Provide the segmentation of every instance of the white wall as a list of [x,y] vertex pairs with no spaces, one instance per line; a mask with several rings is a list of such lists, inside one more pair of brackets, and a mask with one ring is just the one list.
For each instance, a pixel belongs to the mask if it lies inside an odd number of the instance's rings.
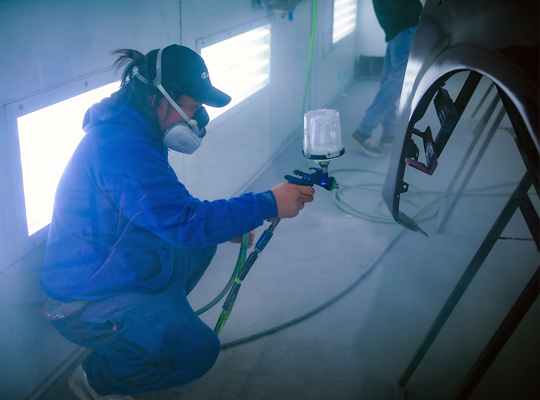
[[358,3],[359,15],[357,35],[358,35],[358,44],[359,54],[363,56],[384,57],[386,49],[385,34],[378,22],[373,7],[372,0],[359,0]]
[[314,59],[310,90],[310,101],[308,109],[317,109],[325,107],[331,99],[338,95],[342,88],[348,85],[354,77],[354,58],[356,46],[356,38],[353,33],[332,45],[333,1],[319,1],[317,15],[317,30],[314,55]]
[[[235,110],[212,122],[202,148],[192,156],[176,156],[171,161],[180,178],[194,195],[203,198],[225,198],[237,193],[268,164],[292,134],[300,135],[303,121],[302,105],[307,72],[313,5],[309,0],[300,1],[293,13],[293,21],[277,11],[269,15],[252,0],[237,0],[225,2],[218,0],[163,0],[158,2],[143,0],[94,0],[90,2],[79,0],[1,0],[0,5],[0,63],[3,72],[0,82],[0,297],[0,358],[0,399],[25,399],[78,348],[61,337],[41,315],[39,280],[38,275],[44,248],[43,236],[24,237],[25,221],[20,218],[24,203],[17,137],[12,110],[27,112],[20,105],[33,103],[38,108],[81,93],[91,86],[115,81],[111,67],[115,59],[110,52],[118,48],[134,48],[144,52],[173,43],[181,43],[193,48],[198,40],[268,18],[272,24],[271,85]],[[357,52],[356,35],[352,35],[335,46],[331,45],[332,0],[319,0],[312,72],[306,109],[323,108],[353,80],[354,60]]]

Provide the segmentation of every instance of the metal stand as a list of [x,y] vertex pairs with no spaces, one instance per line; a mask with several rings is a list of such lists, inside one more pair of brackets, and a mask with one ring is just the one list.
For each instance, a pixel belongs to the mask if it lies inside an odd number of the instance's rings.
[[[540,224],[538,215],[527,193],[533,184],[534,179],[531,173],[527,171],[481,245],[436,318],[418,350],[400,379],[395,389],[395,400],[401,400],[405,398],[405,387],[446,322],[476,274],[514,214],[519,207],[536,244],[539,249]],[[514,305],[469,373],[456,399],[467,399],[494,360],[525,314],[539,294],[538,276],[537,272]]]
[[[452,194],[455,184],[462,173],[472,153],[494,112],[497,105],[500,101],[500,97],[497,93],[487,108],[484,114],[473,132],[474,137],[461,162],[453,178],[441,200],[437,226],[436,231],[440,234],[444,229],[445,225],[458,202],[492,139],[506,113],[504,107],[501,108],[472,164],[469,169],[456,193]],[[491,90],[491,85],[482,100],[483,102],[486,95]]]
[[538,296],[540,288],[540,282],[539,267],[507,315],[474,365],[469,372],[455,398],[457,400],[463,400],[468,399],[470,395],[478,384],[506,343]]

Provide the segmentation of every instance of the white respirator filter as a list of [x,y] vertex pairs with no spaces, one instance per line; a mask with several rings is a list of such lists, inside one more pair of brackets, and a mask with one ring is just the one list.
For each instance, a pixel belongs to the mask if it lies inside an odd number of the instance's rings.
[[167,148],[186,154],[192,154],[201,146],[201,139],[197,133],[198,129],[190,127],[186,122],[178,122],[167,129],[164,134],[163,143]]

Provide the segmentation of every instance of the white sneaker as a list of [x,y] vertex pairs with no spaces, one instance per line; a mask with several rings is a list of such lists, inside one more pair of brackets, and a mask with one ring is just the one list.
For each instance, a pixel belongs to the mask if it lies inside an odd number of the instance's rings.
[[384,157],[385,154],[380,149],[375,142],[371,137],[366,138],[361,135],[358,131],[354,131],[352,135],[353,140],[359,147],[363,153],[371,157],[378,158]]
[[88,382],[81,363],[75,370],[69,379],[68,383],[74,393],[82,400],[134,400],[134,398],[128,395],[121,395],[115,394],[103,396],[100,395],[92,389]]

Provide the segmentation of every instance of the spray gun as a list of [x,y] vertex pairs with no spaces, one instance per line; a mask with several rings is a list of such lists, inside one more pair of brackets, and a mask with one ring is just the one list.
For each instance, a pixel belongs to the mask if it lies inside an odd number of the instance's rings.
[[[328,177],[328,166],[331,160],[344,154],[345,150],[342,144],[339,114],[336,110],[321,109],[307,112],[304,116],[304,128],[303,155],[307,158],[318,163],[320,168],[310,168],[311,173],[305,173],[299,170],[292,171],[298,178],[286,174],[285,179],[290,183],[305,186],[319,185],[329,191],[339,188],[334,177]],[[274,230],[280,222],[280,218],[272,218],[267,221],[271,224],[263,233],[257,242],[253,251],[247,259],[237,276],[222,307],[222,311],[214,329],[215,333],[219,335],[225,324],[232,310],[242,283],[250,269],[273,235]]]
[[320,163],[321,168],[309,168],[315,172],[311,173],[305,173],[299,170],[294,170],[293,173],[298,176],[301,178],[297,178],[290,175],[286,175],[285,178],[289,183],[305,186],[310,186],[317,185],[322,187],[329,191],[340,188],[334,177],[328,177],[328,163]]
[[293,173],[301,178],[292,177],[291,175],[286,175],[285,178],[289,183],[306,186],[318,185],[329,191],[340,188],[334,178],[328,176],[328,166],[331,160],[344,154],[345,150],[342,144],[339,114],[336,110],[321,109],[321,110],[308,111],[304,116],[304,128],[303,155],[307,158],[319,164],[320,168],[310,168],[311,173],[305,173],[299,170],[294,170]]

